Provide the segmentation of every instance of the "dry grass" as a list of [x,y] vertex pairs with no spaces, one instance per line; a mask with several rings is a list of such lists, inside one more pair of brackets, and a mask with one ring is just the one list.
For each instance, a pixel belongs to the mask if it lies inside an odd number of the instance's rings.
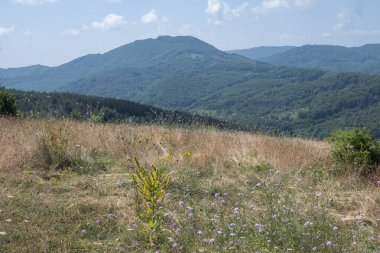
[[193,130],[177,128],[169,128],[153,126],[145,126],[109,124],[105,125],[67,121],[58,121],[48,122],[36,120],[16,120],[0,119],[2,129],[0,140],[2,144],[0,148],[0,171],[20,171],[31,165],[40,163],[41,157],[41,142],[45,135],[47,128],[64,129],[70,134],[69,148],[75,149],[80,144],[85,155],[100,155],[115,159],[128,159],[134,156],[143,157],[146,162],[153,162],[167,151],[182,161],[185,152],[192,151],[194,159],[202,165],[210,165],[222,168],[224,163],[242,166],[254,165],[259,160],[264,160],[281,169],[289,169],[302,166],[310,166],[320,161],[326,162],[329,158],[329,147],[328,143],[308,140],[272,137],[239,132],[223,132],[215,130]]
[[[8,235],[0,235],[1,250],[12,252],[28,252],[32,248],[39,252],[49,251],[64,252],[87,249],[93,251],[124,251],[127,243],[130,250],[141,251],[143,236],[134,235],[132,240],[127,238],[138,221],[135,205],[135,193],[130,175],[134,170],[133,157],[138,157],[146,166],[152,163],[163,164],[173,171],[174,187],[167,199],[169,205],[175,205],[179,199],[189,195],[182,192],[184,187],[194,194],[188,201],[202,203],[210,198],[210,193],[225,192],[233,192],[252,197],[245,198],[231,197],[231,204],[225,208],[232,208],[234,201],[249,209],[259,210],[260,194],[250,195],[257,183],[278,185],[282,189],[289,189],[294,203],[305,206],[303,212],[307,212],[315,201],[315,194],[320,191],[323,195],[317,200],[323,202],[329,215],[339,222],[343,219],[347,223],[359,221],[367,223],[373,233],[379,235],[380,187],[355,176],[333,177],[328,173],[333,165],[329,144],[319,141],[274,137],[246,133],[200,129],[199,130],[140,125],[106,124],[108,125],[69,121],[13,120],[0,118],[0,184],[0,232],[4,231]],[[47,163],[45,150],[43,144],[49,133],[49,129],[53,129],[61,133],[61,137],[67,139],[66,152],[70,154],[80,151],[81,159],[94,161],[109,161],[106,172],[78,175],[74,173],[60,174]],[[81,235],[83,229],[94,231],[98,234]],[[95,220],[104,225],[101,230],[94,225]],[[259,171],[261,164],[268,164],[266,171]],[[57,174],[58,182],[46,180]],[[184,153],[192,151],[192,157],[188,159]],[[166,159],[164,154],[171,154],[174,159]]]

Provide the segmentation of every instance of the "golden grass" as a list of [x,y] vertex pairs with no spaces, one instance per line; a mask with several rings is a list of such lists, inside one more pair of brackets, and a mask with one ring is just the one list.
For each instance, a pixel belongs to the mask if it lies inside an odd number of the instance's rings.
[[170,153],[180,160],[184,159],[184,154],[188,151],[193,152],[193,158],[203,165],[207,164],[216,167],[221,167],[225,164],[244,166],[255,164],[258,160],[264,160],[281,169],[289,169],[302,166],[308,166],[320,161],[325,161],[329,159],[329,145],[324,142],[291,138],[279,138],[239,132],[225,132],[214,130],[193,130],[178,128],[169,128],[154,126],[146,126],[114,124],[105,125],[70,121],[58,121],[46,122],[38,120],[18,120],[0,119],[1,131],[0,140],[2,144],[0,148],[0,171],[20,171],[34,163],[38,163],[41,155],[41,142],[47,127],[60,128],[64,129],[71,134],[70,143],[72,150],[79,144],[84,154],[89,155],[97,154],[115,159],[128,159],[134,156],[143,157],[146,162],[153,162],[166,152]]
[[[160,126],[113,124],[97,124],[62,120],[50,121],[34,120],[0,119],[0,182],[4,183],[0,191],[0,198],[5,199],[9,196],[21,196],[28,182],[33,185],[34,201],[40,201],[42,205],[51,205],[58,209],[64,205],[70,210],[80,210],[78,216],[82,212],[91,213],[91,220],[102,219],[109,213],[114,214],[117,224],[134,224],[138,219],[135,211],[135,192],[132,186],[131,174],[135,168],[132,158],[137,157],[146,166],[152,163],[165,163],[173,172],[173,179],[182,182],[187,177],[193,177],[199,174],[208,176],[197,181],[195,187],[210,190],[231,189],[249,196],[251,188],[258,182],[269,181],[285,185],[290,189],[296,189],[293,202],[308,203],[315,192],[322,192],[325,200],[329,201],[328,212],[338,220],[348,221],[365,220],[376,231],[380,231],[380,186],[354,176],[338,177],[329,177],[329,170],[333,165],[329,143],[295,138],[275,137],[241,132],[198,129],[172,128]],[[92,159],[98,158],[112,160],[112,165],[107,172],[93,175],[69,176],[56,185],[43,178],[43,174],[51,171],[44,161],[46,155],[42,146],[43,141],[51,128],[62,131],[68,141],[67,148],[69,152],[79,149],[82,157]],[[48,231],[36,217],[22,228],[34,223],[38,228],[35,249],[41,252],[51,247],[44,241],[52,239]],[[266,161],[273,169],[270,177],[254,173],[254,166]],[[15,228],[11,223],[5,221],[6,216],[0,212],[0,230],[11,230]],[[68,240],[59,242],[60,252],[66,252],[73,248],[68,234]],[[257,208],[253,198],[243,201],[253,208]],[[165,154],[171,154],[174,158],[165,160]],[[192,152],[192,157],[187,159],[185,152]],[[78,227],[72,236],[82,228]],[[177,200],[169,197],[169,201]],[[317,183],[310,183],[315,179]]]

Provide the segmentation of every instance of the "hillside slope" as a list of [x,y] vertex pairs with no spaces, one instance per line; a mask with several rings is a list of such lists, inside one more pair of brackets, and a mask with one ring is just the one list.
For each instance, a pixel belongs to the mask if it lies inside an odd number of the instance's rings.
[[204,117],[194,114],[169,110],[164,110],[154,107],[140,104],[125,100],[67,93],[49,92],[51,93],[12,90],[8,90],[15,98],[19,116],[29,118],[38,118],[47,119],[58,118],[63,119],[67,118],[71,119],[84,120],[92,122],[118,122],[151,123],[169,125],[197,127],[208,126],[219,128],[236,128],[238,127],[223,121],[213,119],[209,117]]

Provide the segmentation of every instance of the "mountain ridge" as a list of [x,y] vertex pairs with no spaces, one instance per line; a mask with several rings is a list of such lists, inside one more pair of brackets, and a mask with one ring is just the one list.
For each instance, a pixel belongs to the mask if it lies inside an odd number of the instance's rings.
[[76,59],[64,65],[46,70],[42,66],[37,75],[16,77],[27,84],[26,88],[42,89],[46,87],[54,91],[64,91],[90,95],[118,98],[166,109],[197,113],[222,119],[227,119],[234,123],[251,128],[273,128],[306,136],[323,137],[336,128],[365,126],[374,131],[374,136],[380,136],[379,116],[376,110],[380,110],[380,76],[355,73],[342,73],[313,69],[279,66],[252,60],[240,55],[227,53],[217,49],[211,45],[193,37],[182,36],[178,37],[163,36],[155,39],[141,40],[117,48],[101,55],[93,55]]
[[[380,74],[380,44],[366,44],[362,46],[350,47],[335,45],[313,45],[311,44],[298,47],[273,47],[271,53],[269,54],[258,56],[264,50],[260,47],[242,50],[234,50],[233,52],[252,59],[276,65],[280,65],[292,67],[317,68],[322,70],[344,72],[359,72],[369,74]],[[273,51],[275,49],[278,51]]]

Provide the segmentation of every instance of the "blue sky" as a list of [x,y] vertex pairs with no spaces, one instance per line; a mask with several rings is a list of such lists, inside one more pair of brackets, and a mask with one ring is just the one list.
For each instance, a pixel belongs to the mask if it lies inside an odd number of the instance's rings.
[[102,53],[135,40],[166,35],[193,35],[223,50],[247,48],[261,46],[297,45],[312,44],[327,44],[351,46],[358,46],[370,43],[380,43],[380,0],[375,0],[0,0],[0,68],[17,67],[39,64],[50,66],[56,66],[88,53]]

